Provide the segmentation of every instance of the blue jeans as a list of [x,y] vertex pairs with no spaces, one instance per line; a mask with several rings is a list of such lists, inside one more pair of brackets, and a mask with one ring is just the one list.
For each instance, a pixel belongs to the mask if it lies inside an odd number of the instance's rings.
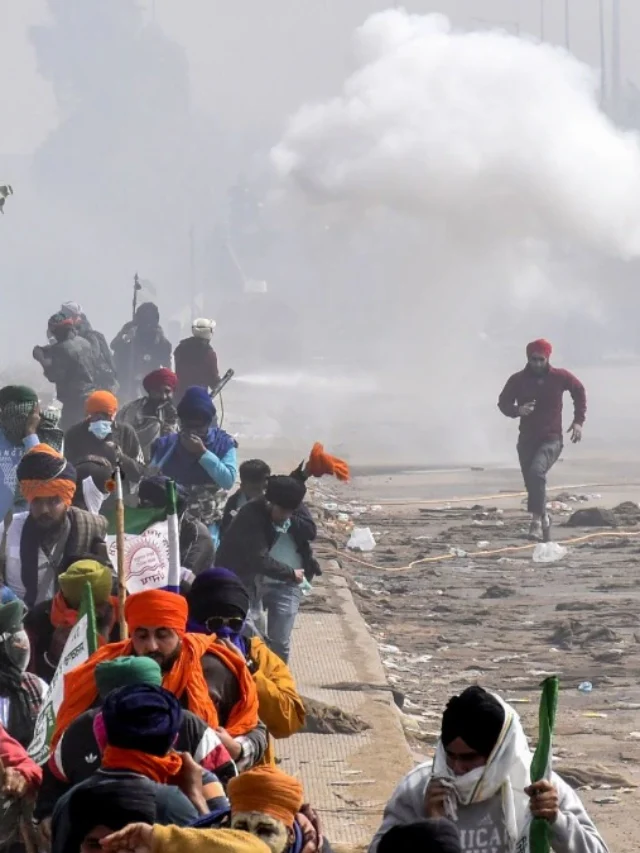
[[[262,589],[260,614],[261,618],[257,619],[259,629],[266,629],[267,644],[284,662],[288,662],[291,644],[291,635],[302,597],[300,585],[267,579],[262,582]],[[253,613],[254,618],[259,615],[254,608]]]

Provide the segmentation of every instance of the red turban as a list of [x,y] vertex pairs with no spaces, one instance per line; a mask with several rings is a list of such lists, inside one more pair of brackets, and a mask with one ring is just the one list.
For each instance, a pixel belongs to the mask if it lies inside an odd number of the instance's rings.
[[141,626],[169,628],[181,635],[185,634],[188,615],[188,605],[186,599],[179,594],[163,590],[153,589],[133,594],[126,598],[124,614],[126,622],[131,633]]
[[167,386],[174,392],[177,386],[177,376],[174,372],[167,368],[159,368],[146,375],[143,380],[143,388],[148,393],[159,390]]
[[104,414],[113,419],[118,409],[118,402],[115,396],[111,393],[103,390],[93,392],[85,402],[85,411],[88,417],[95,414]]
[[533,355],[542,356],[548,360],[552,352],[552,345],[546,339],[538,339],[528,343],[526,350],[527,357],[529,358]]

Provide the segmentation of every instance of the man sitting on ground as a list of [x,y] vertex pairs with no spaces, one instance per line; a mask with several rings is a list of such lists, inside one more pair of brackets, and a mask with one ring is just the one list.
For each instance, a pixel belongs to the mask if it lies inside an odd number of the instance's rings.
[[548,779],[531,784],[529,773],[532,755],[516,711],[499,698],[474,685],[449,701],[442,718],[442,729],[434,760],[419,765],[403,779],[386,807],[382,824],[371,844],[369,853],[380,853],[380,840],[394,826],[414,823],[425,818],[456,817],[463,851],[486,847],[501,853],[513,853],[525,828],[528,814],[547,820],[551,827],[551,849],[557,853],[607,853],[607,848],[575,792],[555,773]]
[[30,610],[25,617],[25,627],[29,636],[32,652],[30,669],[47,682],[52,680],[70,631],[76,623],[84,589],[87,581],[91,587],[96,617],[96,627],[99,646],[120,639],[118,620],[118,599],[112,592],[114,577],[111,568],[94,559],[88,558],[74,561],[58,578],[59,589],[52,599],[40,603]]
[[[44,770],[43,784],[39,794],[35,817],[42,821],[50,816],[57,801],[72,787],[90,777],[101,765],[102,754],[106,745],[101,706],[96,706],[81,714],[64,733]],[[225,785],[237,774],[236,766],[216,733],[191,712],[183,710],[182,718],[174,747],[178,753],[188,752],[202,768],[211,772]],[[159,687],[162,682],[162,672],[157,662],[147,657],[126,657],[98,664],[94,673],[100,702],[104,703],[108,695],[114,690],[132,685],[149,684]]]
[[87,398],[85,405],[86,418],[68,429],[65,436],[65,451],[68,459],[74,465],[91,456],[103,457],[109,459],[113,457],[124,473],[124,492],[129,495],[144,473],[144,457],[134,428],[127,423],[119,423],[115,420],[118,409],[118,401],[114,395],[106,391],[96,391]]
[[[101,562],[108,563],[105,539],[107,524],[105,519],[71,506],[76,487],[76,472],[62,456],[47,445],[40,444],[25,454],[18,467],[17,474],[22,492],[29,505],[29,511],[15,515],[7,533],[6,583],[30,609],[42,601],[51,600],[57,591],[58,575],[71,562],[70,558],[81,554],[92,555]],[[5,532],[0,525],[0,536]]]
[[125,616],[130,636],[129,640],[107,645],[100,649],[87,661],[65,676],[65,695],[58,712],[52,743],[54,749],[66,729],[82,713],[92,706],[98,697],[94,670],[100,662],[131,655],[151,657],[159,663],[163,672],[163,686],[179,699],[184,707],[191,711],[217,732],[241,770],[262,759],[266,746],[266,729],[259,725],[257,691],[244,659],[218,642],[215,637],[186,633],[188,613],[187,602],[182,596],[162,590],[149,590],[129,596],[126,601]]
[[116,417],[116,423],[128,424],[135,430],[142,450],[145,462],[149,463],[151,456],[151,447],[157,438],[175,433],[177,429],[178,419],[177,412],[172,402],[177,382],[176,374],[167,368],[160,368],[146,375],[143,380],[144,396],[132,401],[121,408]]
[[[260,718],[273,738],[286,738],[298,732],[304,724],[305,716],[304,704],[297,691],[295,681],[289,668],[257,635],[247,620],[249,608],[249,594],[237,576],[227,569],[215,568],[205,571],[196,578],[187,597],[190,616],[188,626],[189,630],[198,633],[214,634],[224,643],[237,649],[245,659],[255,681],[258,693]],[[271,743],[264,761],[271,764],[275,759]]]

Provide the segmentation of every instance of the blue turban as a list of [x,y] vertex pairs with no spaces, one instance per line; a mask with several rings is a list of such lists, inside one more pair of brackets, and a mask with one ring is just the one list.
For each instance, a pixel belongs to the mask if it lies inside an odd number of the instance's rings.
[[109,745],[126,749],[134,749],[156,756],[165,756],[174,744],[183,719],[183,711],[177,698],[164,688],[148,684],[136,684],[123,687],[109,693],[104,702],[102,714]]
[[190,386],[185,392],[177,407],[177,412],[180,419],[196,417],[201,417],[205,419],[209,422],[213,420],[216,414],[216,409],[209,393],[206,388],[198,386]]

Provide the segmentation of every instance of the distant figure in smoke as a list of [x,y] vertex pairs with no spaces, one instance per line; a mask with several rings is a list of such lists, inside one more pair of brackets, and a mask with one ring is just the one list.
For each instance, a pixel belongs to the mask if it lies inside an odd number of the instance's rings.
[[140,394],[143,378],[152,371],[162,367],[170,368],[172,347],[159,324],[160,317],[157,306],[153,302],[142,303],[137,309],[134,320],[126,323],[111,344],[121,390],[120,397],[127,402],[137,398]]
[[220,380],[217,356],[210,343],[216,325],[214,321],[206,318],[195,319],[192,325],[192,336],[182,340],[176,348],[174,355],[175,361],[175,369],[178,379],[178,386],[176,390],[176,400],[179,402],[187,388],[193,386],[198,386],[213,390]]
[[97,387],[115,393],[118,389],[115,366],[112,354],[104,335],[93,328],[82,308],[77,302],[68,301],[62,304],[59,312],[67,318],[73,320],[77,333],[91,344],[95,360],[95,378]]
[[35,346],[32,357],[42,365],[45,377],[56,386],[56,396],[63,406],[60,428],[65,429],[82,419],[84,412],[84,401],[96,388],[95,375],[95,361],[92,348],[88,341],[79,336],[73,320],[58,312],[50,318],[48,326],[49,345],[45,347]]
[[532,516],[529,534],[530,539],[548,541],[550,530],[550,519],[546,509],[546,476],[561,454],[563,447],[563,430],[562,423],[563,395],[566,390],[571,394],[574,404],[573,421],[568,431],[571,435],[571,442],[579,443],[586,414],[586,392],[581,382],[567,370],[552,367],[549,361],[552,350],[551,344],[547,340],[539,339],[528,344],[526,351],[528,362],[525,368],[509,378],[499,398],[498,407],[505,416],[520,419],[520,433],[517,447],[521,469],[528,495],[528,511]]

